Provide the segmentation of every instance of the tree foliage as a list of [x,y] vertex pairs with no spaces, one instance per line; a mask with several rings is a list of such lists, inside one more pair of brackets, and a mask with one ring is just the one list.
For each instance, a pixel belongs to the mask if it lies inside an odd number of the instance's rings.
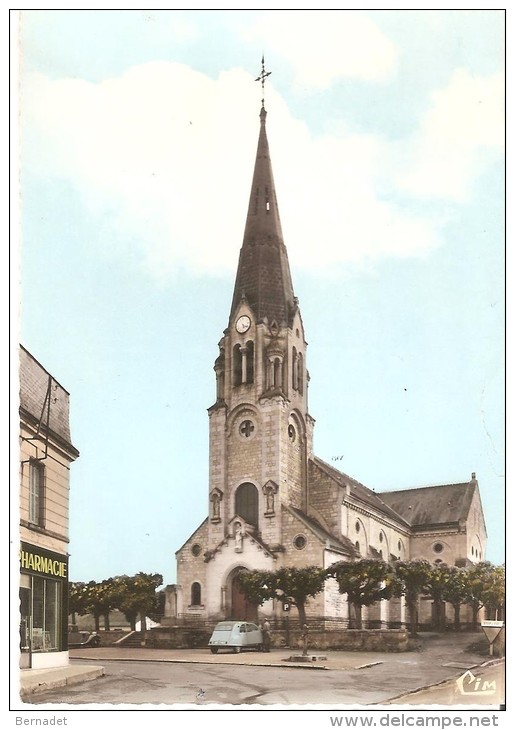
[[355,562],[340,561],[330,566],[326,571],[326,575],[333,578],[337,581],[340,593],[347,594],[349,602],[353,605],[356,611],[356,628],[361,628],[361,606],[369,606],[380,600],[391,598],[394,587],[394,574],[390,565],[383,560],[363,559]]
[[147,616],[160,611],[160,600],[156,594],[156,590],[164,581],[160,574],[148,574],[140,572],[134,576],[118,576],[104,580],[100,582],[91,581],[87,583],[69,583],[69,602],[70,612],[74,609],[79,615],[92,614],[95,621],[95,629],[99,632],[100,624],[100,618],[104,616],[105,630],[109,630],[109,614],[113,609],[118,609],[124,613],[134,631],[137,615]]
[[477,629],[479,611],[482,607],[486,607],[491,612],[504,607],[505,597],[505,573],[504,566],[495,566],[491,563],[487,561],[483,561],[468,568],[466,576],[466,593],[464,602],[471,606],[473,614],[473,627]]
[[242,591],[250,602],[260,606],[265,600],[274,598],[286,603],[290,603],[297,608],[301,624],[306,623],[306,614],[305,607],[308,599],[317,595],[323,589],[326,577],[326,570],[317,566],[308,566],[303,568],[283,567],[275,571],[242,571],[238,577],[238,581]]
[[432,565],[426,559],[420,559],[408,561],[398,561],[394,563],[395,573],[395,579],[392,586],[392,595],[404,595],[409,615],[410,633],[413,637],[417,634],[418,618],[418,597],[423,591],[428,589],[431,573]]
[[237,580],[239,587],[251,605],[258,606],[262,605],[265,601],[276,597],[275,589],[273,587],[274,583],[272,571],[257,570],[242,570],[239,574]]

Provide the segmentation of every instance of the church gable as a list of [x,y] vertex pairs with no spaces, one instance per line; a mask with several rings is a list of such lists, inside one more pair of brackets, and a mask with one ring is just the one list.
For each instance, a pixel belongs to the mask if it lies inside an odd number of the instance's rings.
[[337,537],[328,531],[319,523],[297,508],[284,505],[282,509],[282,526],[286,563],[298,566],[313,565],[324,565],[324,553],[328,550],[341,555],[342,558],[354,556],[355,552],[351,543],[343,536]]

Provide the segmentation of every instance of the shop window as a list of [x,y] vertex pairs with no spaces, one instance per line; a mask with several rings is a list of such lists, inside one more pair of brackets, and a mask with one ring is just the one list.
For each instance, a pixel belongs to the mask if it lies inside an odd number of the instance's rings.
[[29,522],[39,526],[43,526],[44,502],[44,466],[40,461],[32,460],[29,463]]
[[46,579],[39,577],[32,577],[32,597],[31,636],[32,650],[44,652],[58,649],[59,624],[60,584],[56,581]]
[[199,582],[194,582],[191,587],[191,606],[201,606],[201,586]]

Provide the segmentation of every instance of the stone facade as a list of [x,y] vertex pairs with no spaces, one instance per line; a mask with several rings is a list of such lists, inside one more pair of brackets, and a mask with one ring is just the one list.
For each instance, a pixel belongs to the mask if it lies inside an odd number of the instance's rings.
[[[262,107],[259,139],[246,223],[228,324],[219,341],[219,354],[215,362],[216,398],[209,410],[209,458],[208,517],[177,552],[177,585],[168,587],[164,625],[180,625],[193,621],[207,623],[226,618],[255,620],[266,615],[276,623],[284,620],[280,601],[269,601],[261,607],[258,618],[239,593],[235,580],[240,570],[330,565],[337,561],[371,557],[388,561],[420,557],[460,565],[485,559],[486,533],[475,474],[469,482],[379,494],[317,458],[313,452],[313,420],[308,411],[307,345],[298,301],[294,294],[286,250],[283,239],[266,133],[266,111]],[[306,609],[309,620],[317,625],[348,626],[349,608],[334,581],[328,581],[323,592],[308,602]],[[405,626],[406,612],[402,600],[397,599],[363,610],[364,625],[379,629]],[[422,621],[427,619],[427,610],[421,608]]]
[[69,422],[69,394],[24,347],[20,347],[20,480],[19,505],[20,527],[20,635],[21,647],[20,666],[38,668],[67,665],[68,661],[67,640],[67,611],[70,466],[80,454],[71,442]]

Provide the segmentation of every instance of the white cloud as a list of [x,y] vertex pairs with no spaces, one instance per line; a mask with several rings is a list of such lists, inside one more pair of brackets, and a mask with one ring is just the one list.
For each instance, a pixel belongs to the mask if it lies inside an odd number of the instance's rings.
[[456,200],[466,199],[472,185],[493,153],[498,154],[503,148],[504,124],[504,80],[502,74],[487,76],[473,76],[467,69],[459,69],[454,72],[447,86],[433,94],[431,107],[426,114],[417,133],[409,143],[403,142],[404,165],[398,177],[398,185],[413,195],[424,197],[446,198]]
[[[95,84],[73,79],[52,81],[40,75],[26,80],[22,101],[25,166],[49,182],[56,177],[65,178],[82,197],[92,216],[111,228],[107,255],[137,256],[157,276],[163,277],[183,266],[196,271],[234,270],[242,239],[259,127],[259,106],[251,76],[237,69],[211,79],[180,64],[157,62],[132,68],[124,76]],[[388,256],[421,256],[440,241],[435,224],[377,197],[376,180],[384,174],[385,144],[374,136],[339,133],[313,139],[305,125],[292,117],[286,105],[270,85],[267,95],[268,118],[267,127],[285,239],[294,265],[331,269],[337,263],[369,261]]]
[[366,81],[386,81],[397,69],[398,49],[370,18],[350,11],[308,11],[274,11],[260,15],[254,26],[241,32],[247,39],[260,42],[268,49],[288,60],[294,67],[296,84],[301,87],[315,90],[327,88],[339,78],[353,78]]

